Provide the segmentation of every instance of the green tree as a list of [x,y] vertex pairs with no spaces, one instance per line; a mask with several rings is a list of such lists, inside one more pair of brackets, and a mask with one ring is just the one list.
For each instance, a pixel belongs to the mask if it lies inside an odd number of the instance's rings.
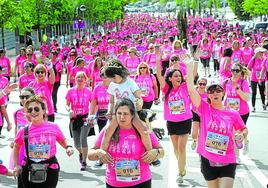
[[257,0],[259,1],[251,0],[244,0],[244,3],[243,1],[242,6],[245,12],[249,14],[251,16],[257,16],[264,15],[268,14],[268,1],[266,0]]
[[[250,14],[244,11],[243,6],[242,8],[243,2],[243,0],[228,0],[228,3],[230,7],[234,13],[237,17],[237,18],[242,20],[246,20],[250,19]],[[254,2],[256,2],[255,0]]]

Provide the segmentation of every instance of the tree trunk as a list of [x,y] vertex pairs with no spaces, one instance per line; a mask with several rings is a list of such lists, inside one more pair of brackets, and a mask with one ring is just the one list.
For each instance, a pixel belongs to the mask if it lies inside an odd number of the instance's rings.
[[2,32],[1,31],[2,35],[2,48],[5,49],[5,45],[4,32],[4,21],[2,20],[1,26],[2,25],[1,30]]
[[185,11],[181,9],[181,11],[180,9],[177,15],[177,24],[179,31],[179,38],[182,43],[185,49],[186,48],[187,50],[187,20],[186,13]]

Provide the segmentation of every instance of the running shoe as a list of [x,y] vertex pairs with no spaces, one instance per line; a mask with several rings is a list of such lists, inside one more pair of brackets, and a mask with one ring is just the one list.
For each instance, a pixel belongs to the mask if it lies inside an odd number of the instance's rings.
[[80,153],[79,156],[79,161],[81,165],[83,160],[82,157],[82,153]]
[[266,106],[267,105],[263,104],[263,110],[266,110]]
[[80,170],[83,171],[85,171],[87,166],[87,163],[86,162],[82,162]]
[[255,113],[256,112],[256,108],[254,107],[253,106],[252,112]]
[[244,143],[243,154],[244,155],[248,154],[249,148],[249,141],[248,140]]
[[155,167],[161,166],[159,165],[161,164],[160,160],[156,159],[158,160],[152,162],[151,164]]
[[191,145],[191,149],[194,150],[196,149],[196,141],[194,140]]
[[96,168],[100,168],[104,165],[103,164],[99,159],[98,162],[97,160],[94,166]]
[[178,184],[182,184],[184,180],[183,179],[183,178],[186,174],[186,170],[182,171],[184,172],[178,174],[177,177],[176,181]]

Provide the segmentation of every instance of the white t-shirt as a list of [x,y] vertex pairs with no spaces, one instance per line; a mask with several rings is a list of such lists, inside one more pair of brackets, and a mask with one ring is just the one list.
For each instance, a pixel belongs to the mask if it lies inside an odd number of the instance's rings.
[[107,91],[109,94],[114,96],[114,102],[116,103],[118,99],[124,98],[124,97],[128,98],[133,102],[135,102],[136,96],[135,98],[134,93],[140,89],[135,81],[130,78],[127,78],[125,82],[119,84],[112,82],[110,84]]

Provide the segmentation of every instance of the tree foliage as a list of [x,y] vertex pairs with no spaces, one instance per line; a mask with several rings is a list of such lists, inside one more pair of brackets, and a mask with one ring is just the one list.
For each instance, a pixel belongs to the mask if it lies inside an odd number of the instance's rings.
[[244,0],[243,4],[242,5],[243,8],[246,13],[250,14],[250,16],[256,16],[268,14],[268,1],[266,0],[257,0],[259,1],[251,0]]
[[[250,14],[244,11],[242,4],[243,6],[243,0],[228,0],[228,3],[230,7],[234,13],[237,17],[239,19],[244,20],[248,20],[250,18]],[[256,2],[255,0],[253,1]]]

